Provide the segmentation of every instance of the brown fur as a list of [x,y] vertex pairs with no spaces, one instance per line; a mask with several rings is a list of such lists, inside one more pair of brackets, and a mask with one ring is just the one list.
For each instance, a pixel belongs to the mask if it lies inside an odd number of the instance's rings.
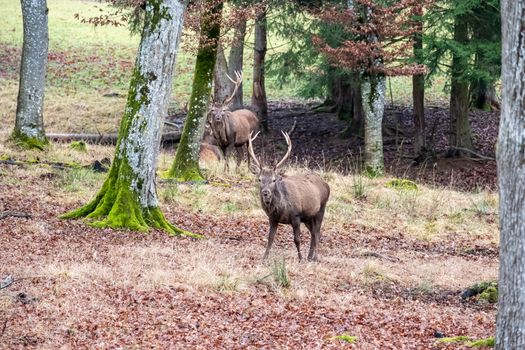
[[208,164],[221,161],[223,157],[222,158],[222,153],[218,147],[214,145],[208,143],[202,142],[200,148],[199,157],[199,161],[205,164]]
[[258,129],[259,121],[253,112],[246,109],[242,109],[231,112],[228,107],[220,105],[213,107],[210,113],[210,125],[214,136],[219,146],[223,152],[226,163],[224,168],[228,168],[228,159],[234,148],[237,150],[237,165],[239,165],[241,160],[241,156],[243,146],[247,147],[250,133]]
[[320,230],[330,192],[328,184],[321,179],[319,175],[312,173],[303,175],[283,176],[276,174],[275,170],[265,168],[259,171],[260,191],[261,204],[269,219],[270,226],[268,242],[264,257],[267,258],[275,235],[278,224],[291,224],[294,232],[294,240],[300,261],[302,257],[300,247],[300,223],[304,223],[311,233],[311,241],[308,261],[317,261],[317,249],[320,239]]
[[320,230],[330,192],[329,186],[319,175],[312,173],[302,175],[284,176],[277,172],[279,168],[290,156],[292,149],[291,139],[288,133],[281,131],[288,145],[288,150],[284,156],[273,169],[265,168],[261,166],[253,150],[252,141],[257,137],[258,133],[253,137],[250,133],[248,144],[248,152],[254,162],[250,169],[253,173],[258,175],[260,186],[260,197],[262,206],[268,216],[270,226],[267,246],[264,256],[264,260],[268,257],[279,223],[292,225],[294,234],[294,240],[300,261],[302,257],[300,247],[300,224],[304,222],[311,234],[311,240],[308,261],[317,261],[317,250],[320,240]]

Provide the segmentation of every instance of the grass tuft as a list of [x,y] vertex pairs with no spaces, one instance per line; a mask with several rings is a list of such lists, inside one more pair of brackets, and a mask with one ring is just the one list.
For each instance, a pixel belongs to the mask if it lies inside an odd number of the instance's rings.
[[288,273],[285,260],[283,259],[279,261],[274,261],[273,265],[272,266],[272,272],[274,280],[277,284],[279,286],[283,288],[288,288],[291,286],[291,282]]

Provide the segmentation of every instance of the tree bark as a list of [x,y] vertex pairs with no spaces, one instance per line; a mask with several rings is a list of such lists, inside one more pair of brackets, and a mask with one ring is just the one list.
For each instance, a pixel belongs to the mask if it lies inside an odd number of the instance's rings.
[[363,102],[361,98],[361,80],[358,73],[344,74],[338,74],[333,77],[329,85],[330,91],[330,95],[327,100],[332,100],[335,108],[335,113],[339,119],[347,122],[348,126],[342,133],[346,135],[352,135],[363,136],[364,132],[364,119]]
[[253,72],[253,84],[252,105],[256,108],[262,130],[267,133],[268,129],[268,110],[265,86],[265,57],[267,49],[267,27],[266,10],[257,16],[255,27],[254,61]]
[[496,91],[494,82],[483,79],[479,79],[472,83],[470,87],[471,105],[475,108],[480,109],[486,111],[498,110],[500,106],[498,99],[496,95]]
[[523,80],[525,73],[525,24],[524,19],[525,5],[522,1],[502,0],[501,4],[502,18],[506,19],[502,24],[503,39],[502,56],[502,109],[497,151],[499,193],[500,243],[499,296],[495,350],[520,349],[525,348],[525,220],[525,170],[525,84]]
[[[459,156],[463,153],[457,149],[462,148],[474,150],[472,142],[471,131],[468,112],[469,98],[469,85],[467,80],[462,75],[467,70],[468,64],[468,57],[455,52],[452,59],[452,71],[450,101],[450,109],[449,156]],[[461,16],[455,17],[454,30],[454,40],[460,44],[468,44],[468,31],[466,19]]]
[[162,127],[171,95],[173,72],[187,1],[165,0],[160,3],[156,1],[147,1],[145,8],[144,28],[131,80],[125,112],[120,126],[114,159],[108,175],[101,189],[93,200],[86,205],[63,216],[63,218],[77,218],[84,217],[95,219],[90,225],[97,227],[126,228],[134,230],[145,231],[151,227],[162,229],[173,234],[195,235],[178,228],[168,222],[159,208],[156,190],[156,168]]
[[[413,87],[412,85],[413,106],[414,138],[414,153],[415,157],[421,156],[426,148],[426,130],[424,110],[424,99],[425,93],[424,78],[424,74],[413,75],[412,79]],[[417,63],[422,64],[423,60],[421,52],[423,48],[423,40],[422,36],[423,24],[421,19],[417,19],[418,32],[414,34],[414,45],[413,43],[414,54]],[[422,8],[418,8],[417,16],[422,16]]]
[[216,60],[215,64],[213,82],[214,80],[214,95],[213,99],[214,103],[222,103],[230,96],[233,91],[233,84],[227,78],[226,74],[229,74],[228,66],[226,60],[224,51],[224,47],[219,43],[217,50]]
[[43,149],[49,143],[45,136],[43,117],[43,111],[45,79],[48,49],[48,11],[46,0],[21,0],[23,20],[23,45],[20,72],[20,77],[15,126],[12,137],[15,142],[25,147]]
[[[236,71],[242,72],[243,68],[244,48],[247,24],[246,19],[242,19],[237,22],[235,29],[231,48],[230,53],[228,60],[228,69],[230,77],[234,77]],[[231,103],[231,109],[234,110],[239,109],[243,107],[243,84],[241,83]],[[233,86],[230,87],[233,89]]]
[[365,74],[362,79],[362,98],[364,110],[365,154],[365,168],[368,174],[373,176],[382,175],[384,168],[382,130],[382,121],[384,112],[384,108],[386,88],[386,80],[384,76],[376,74]]
[[[200,146],[204,131],[209,105],[210,96],[219,38],[223,4],[221,1],[208,13],[202,15],[201,20],[201,25],[200,40],[196,63],[188,114],[177,150],[176,157],[172,166],[168,174],[169,177],[174,178],[180,181],[203,181],[204,178],[199,167],[199,156]],[[212,0],[208,2],[212,4]]]

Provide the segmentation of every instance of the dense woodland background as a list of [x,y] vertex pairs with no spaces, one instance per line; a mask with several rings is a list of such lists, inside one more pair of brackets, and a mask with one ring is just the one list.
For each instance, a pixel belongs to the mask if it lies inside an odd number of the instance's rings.
[[[499,230],[495,149],[500,117],[501,24],[499,0],[394,1],[194,1],[185,9],[184,28],[179,47],[173,55],[176,62],[165,114],[157,116],[159,131],[173,138],[155,146],[152,174],[146,175],[157,193],[151,200],[162,219],[148,207],[132,229],[154,228],[147,234],[124,230],[132,219],[119,221],[106,212],[100,221],[63,220],[63,214],[81,218],[91,203],[123,184],[111,178],[122,159],[108,135],[118,134],[121,145],[133,95],[141,84],[135,60],[155,19],[142,9],[142,1],[112,1],[48,0],[49,44],[45,74],[45,94],[37,143],[20,134],[19,80],[23,45],[23,28],[20,2],[0,0],[0,123],[0,246],[5,248],[0,257],[0,337],[6,348],[110,348],[114,347],[193,348],[265,348],[452,349],[490,346],[495,332]],[[269,262],[261,262],[269,222],[260,207],[256,180],[245,163],[224,171],[222,158],[207,160],[199,151],[209,108],[232,94],[233,85],[223,77],[243,71],[242,89],[233,96],[232,108],[248,108],[259,116],[262,133],[254,144],[257,152],[268,165],[282,158],[287,146],[280,130],[290,130],[293,149],[287,168],[289,174],[317,171],[331,188],[320,248],[320,263],[308,264],[297,261],[290,227],[281,225]],[[198,170],[179,172],[183,149],[186,163]],[[303,231],[303,250],[309,239]],[[183,235],[167,236],[166,231]]]

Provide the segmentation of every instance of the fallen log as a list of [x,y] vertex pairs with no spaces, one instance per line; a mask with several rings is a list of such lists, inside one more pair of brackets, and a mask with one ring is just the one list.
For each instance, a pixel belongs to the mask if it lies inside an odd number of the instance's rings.
[[[118,134],[114,133],[104,134],[89,134],[85,133],[77,134],[50,133],[46,133],[46,137],[53,142],[60,142],[83,141],[91,144],[114,145],[117,143]],[[179,141],[181,136],[181,132],[167,132],[162,135],[161,143],[175,143]]]

